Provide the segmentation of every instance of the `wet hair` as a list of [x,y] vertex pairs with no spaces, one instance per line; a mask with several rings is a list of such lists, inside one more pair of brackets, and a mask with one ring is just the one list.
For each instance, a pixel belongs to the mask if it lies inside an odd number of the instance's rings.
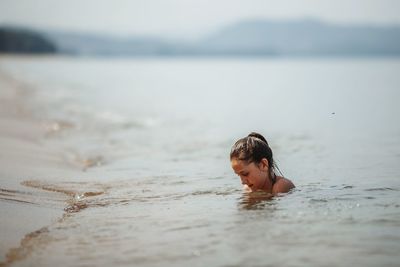
[[242,138],[235,142],[231,150],[230,155],[230,160],[235,159],[233,158],[244,161],[248,164],[253,162],[257,164],[260,163],[263,158],[267,159],[270,169],[274,171],[275,165],[273,158],[273,154],[271,149],[266,139],[262,135],[258,133],[252,132],[246,137]]

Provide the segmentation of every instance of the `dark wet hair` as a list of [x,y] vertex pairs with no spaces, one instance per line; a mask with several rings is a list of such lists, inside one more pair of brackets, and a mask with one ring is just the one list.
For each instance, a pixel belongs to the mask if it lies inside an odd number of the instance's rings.
[[235,158],[239,160],[245,161],[247,163],[260,163],[263,158],[267,159],[270,168],[272,171],[275,167],[275,163],[273,159],[273,154],[271,149],[266,139],[262,135],[258,133],[252,132],[246,137],[239,139],[233,146],[230,153],[230,160]]

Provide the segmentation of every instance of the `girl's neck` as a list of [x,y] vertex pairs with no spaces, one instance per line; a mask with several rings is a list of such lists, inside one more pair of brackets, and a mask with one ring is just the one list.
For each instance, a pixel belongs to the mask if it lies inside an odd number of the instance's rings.
[[[269,171],[262,187],[262,189],[270,193],[272,193],[273,189],[273,187],[276,181],[276,177],[275,173],[271,170],[272,171]],[[268,186],[268,182],[269,180],[269,185],[271,186]]]

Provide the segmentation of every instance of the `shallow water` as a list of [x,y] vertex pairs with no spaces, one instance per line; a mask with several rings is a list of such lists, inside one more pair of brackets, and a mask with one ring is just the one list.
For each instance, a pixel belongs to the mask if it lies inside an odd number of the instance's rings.
[[[41,189],[41,196],[46,195],[43,205],[59,205],[59,199],[49,200],[46,191],[66,194],[65,215],[59,221],[27,237],[22,246],[14,251],[16,265],[25,266],[36,265],[91,266],[116,264],[123,266],[329,266],[346,265],[369,266],[398,266],[400,243],[399,165],[400,153],[399,94],[400,78],[400,61],[396,59],[267,59],[263,60],[203,59],[132,59],[128,60],[56,58],[3,58],[0,62],[0,69],[27,84],[35,96],[31,99],[33,115],[43,119],[44,130],[43,145],[59,150],[66,163],[77,170],[73,177],[60,174],[50,178],[27,179],[23,184],[30,188]],[[261,132],[269,140],[280,168],[298,187],[288,195],[271,199],[262,194],[250,194],[242,191],[239,179],[230,169],[228,154],[233,142],[251,131]],[[0,202],[10,198],[31,202],[29,195],[4,191],[0,191]]]

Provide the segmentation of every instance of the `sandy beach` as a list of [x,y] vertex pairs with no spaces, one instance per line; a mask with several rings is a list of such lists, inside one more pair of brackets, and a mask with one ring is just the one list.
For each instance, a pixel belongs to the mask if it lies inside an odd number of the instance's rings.
[[43,122],[36,118],[30,113],[29,100],[34,89],[22,83],[0,70],[0,182],[0,211],[1,215],[0,226],[0,264],[8,263],[29,253],[29,247],[26,247],[28,239],[33,236],[61,218],[64,212],[63,210],[67,196],[61,193],[46,191],[23,185],[23,182],[30,181],[45,180],[61,171],[66,172],[68,167],[58,153],[45,147],[42,142],[46,132]]

